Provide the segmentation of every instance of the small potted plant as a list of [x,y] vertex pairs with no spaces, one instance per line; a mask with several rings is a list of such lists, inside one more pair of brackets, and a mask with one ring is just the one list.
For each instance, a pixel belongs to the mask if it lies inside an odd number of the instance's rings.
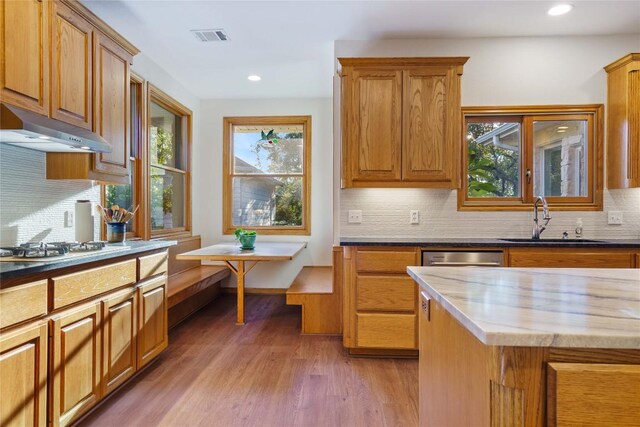
[[256,239],[257,235],[256,231],[245,230],[241,228],[237,228],[234,233],[236,238],[240,243],[242,249],[254,249]]

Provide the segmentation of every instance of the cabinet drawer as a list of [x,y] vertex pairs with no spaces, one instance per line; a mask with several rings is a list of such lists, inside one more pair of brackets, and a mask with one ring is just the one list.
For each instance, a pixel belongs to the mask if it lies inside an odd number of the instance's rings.
[[416,302],[415,282],[409,276],[357,276],[357,310],[399,311],[414,311]]
[[610,425],[627,426],[638,425],[638,415],[640,411],[640,365],[604,364],[570,363],[550,363],[547,367],[547,426],[577,425],[612,426]]
[[126,285],[136,283],[136,260],[132,259],[118,263],[107,265],[102,267],[58,277],[51,279],[53,284],[52,290],[53,296],[53,309],[58,309],[67,305],[87,299]]
[[509,267],[532,267],[565,268],[633,268],[634,264],[633,255],[631,252],[616,252],[604,250],[600,251],[596,250],[570,250],[558,250],[548,249],[543,251],[539,250],[519,250],[509,249]]
[[400,349],[416,349],[416,318],[415,314],[384,314],[362,313],[356,315],[357,325],[357,347]]
[[415,250],[407,251],[376,251],[358,250],[356,257],[356,268],[358,272],[383,273],[406,273],[406,266],[417,265],[416,254]]
[[144,256],[138,258],[138,280],[140,281],[153,276],[163,273],[167,271],[168,263],[168,256],[166,251],[161,253]]
[[0,291],[0,329],[47,313],[47,279],[35,282],[10,288]]

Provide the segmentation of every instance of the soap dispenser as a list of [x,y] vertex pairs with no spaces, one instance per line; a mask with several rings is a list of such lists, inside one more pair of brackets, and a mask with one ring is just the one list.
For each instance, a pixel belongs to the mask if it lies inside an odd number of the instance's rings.
[[583,227],[582,218],[577,218],[575,232],[575,238],[577,239],[581,239],[582,237],[583,231]]

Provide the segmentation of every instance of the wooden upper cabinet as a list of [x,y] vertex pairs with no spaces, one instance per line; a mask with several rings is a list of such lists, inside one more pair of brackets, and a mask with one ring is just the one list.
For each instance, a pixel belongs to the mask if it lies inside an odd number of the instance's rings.
[[49,2],[38,0],[25,0],[23,1],[1,1],[0,6],[0,58],[0,97],[3,102],[24,108],[39,114],[49,115]]
[[460,112],[460,80],[463,65],[468,58],[339,58],[342,68],[342,105],[343,187],[418,187],[457,188],[460,184],[459,158],[461,139]]
[[347,155],[351,162],[350,170],[352,179],[359,181],[399,181],[401,177],[401,144],[402,72],[397,70],[386,71],[382,70],[355,70],[352,77],[353,93],[350,106],[351,114],[348,138],[350,142]]
[[51,117],[91,130],[101,136],[111,145],[112,151],[108,153],[47,153],[46,179],[84,179],[119,184],[129,184],[130,108],[130,64],[138,50],[78,2],[67,0],[53,1],[54,12],[52,16],[51,103]]
[[101,153],[94,156],[94,170],[115,175],[127,176],[129,172],[130,98],[129,65],[132,60],[132,56],[110,39],[96,31],[94,37],[95,44],[94,79],[95,94],[94,115],[94,130],[106,140],[112,147],[112,153]]
[[607,136],[606,140],[607,152],[607,188],[614,189],[640,187],[640,53],[631,53],[604,68],[608,74],[607,121]]
[[453,67],[433,67],[425,69],[408,70],[404,72],[403,161],[402,175],[404,180],[432,182],[434,187],[439,182],[444,187],[454,188],[459,185],[458,167],[459,161],[457,140],[460,130],[459,118],[460,100],[458,85],[454,84],[456,76]]
[[92,90],[93,26],[74,11],[61,2],[51,2],[53,9],[51,30],[52,34],[51,83],[51,117],[90,130],[92,129],[92,113],[93,103]]

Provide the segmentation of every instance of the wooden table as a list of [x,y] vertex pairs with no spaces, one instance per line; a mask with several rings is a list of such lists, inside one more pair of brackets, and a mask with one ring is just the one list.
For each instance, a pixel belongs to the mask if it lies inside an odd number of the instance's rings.
[[[245,250],[241,249],[238,243],[223,243],[214,245],[177,255],[175,259],[186,260],[224,261],[237,276],[237,325],[244,325],[244,279],[246,274],[260,261],[285,261],[292,260],[302,249],[306,248],[306,243],[282,243],[258,242],[253,250]],[[247,261],[254,262],[248,268],[244,268]],[[237,262],[236,267],[232,263],[233,261]]]

